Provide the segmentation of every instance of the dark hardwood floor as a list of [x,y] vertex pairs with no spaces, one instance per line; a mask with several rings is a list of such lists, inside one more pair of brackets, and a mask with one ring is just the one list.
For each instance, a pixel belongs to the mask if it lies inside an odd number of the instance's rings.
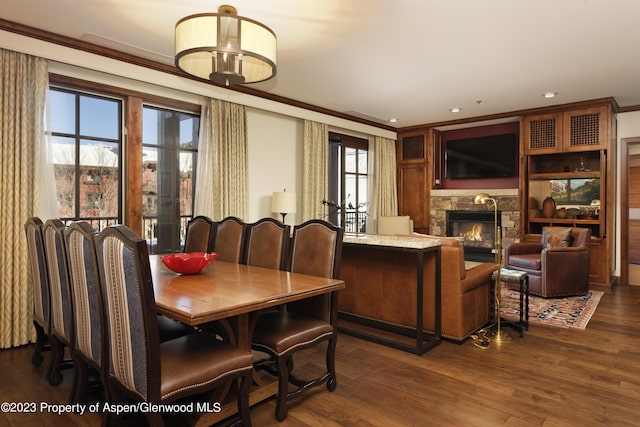
[[[323,386],[291,406],[287,420],[279,424],[274,417],[274,399],[252,408],[253,426],[444,426],[640,426],[640,287],[616,287],[613,293],[604,295],[585,332],[532,325],[523,339],[510,332],[514,339],[511,343],[480,349],[468,342],[461,345],[445,342],[421,357],[344,335],[339,337],[337,357],[338,389],[330,394]],[[31,366],[31,347],[0,351],[0,401],[67,403],[71,373],[66,371],[63,384],[57,387],[48,386],[43,377],[43,368]],[[57,415],[38,411],[34,414],[0,413],[0,426],[100,426],[99,414]],[[317,370],[324,359],[322,349],[308,351],[296,361],[296,368]]]

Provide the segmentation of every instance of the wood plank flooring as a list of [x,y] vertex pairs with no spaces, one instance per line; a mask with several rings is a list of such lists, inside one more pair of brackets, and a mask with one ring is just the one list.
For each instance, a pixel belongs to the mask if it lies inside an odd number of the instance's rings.
[[[623,287],[604,295],[585,332],[532,325],[522,340],[514,331],[509,331],[513,338],[511,343],[480,349],[467,342],[461,345],[445,342],[421,357],[344,335],[339,336],[337,355],[338,388],[331,394],[323,386],[299,400],[290,408],[288,419],[279,424],[274,417],[275,401],[271,400],[251,409],[254,426],[434,426],[640,426],[640,287]],[[68,371],[61,387],[51,387],[43,380],[43,367],[33,367],[30,361],[31,347],[0,351],[0,401],[66,403],[71,375]],[[50,414],[39,412],[32,414],[0,413],[0,426],[99,426],[100,415]],[[313,349],[296,360],[296,369],[318,370],[324,361],[323,351]]]

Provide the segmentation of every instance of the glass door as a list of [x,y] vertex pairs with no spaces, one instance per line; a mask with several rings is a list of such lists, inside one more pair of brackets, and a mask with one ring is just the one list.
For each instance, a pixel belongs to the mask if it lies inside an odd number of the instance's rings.
[[145,106],[143,112],[143,234],[149,245],[150,253],[155,254],[178,252],[182,250],[187,221],[193,216],[193,191],[195,187],[195,173],[198,143],[199,116],[181,112]]

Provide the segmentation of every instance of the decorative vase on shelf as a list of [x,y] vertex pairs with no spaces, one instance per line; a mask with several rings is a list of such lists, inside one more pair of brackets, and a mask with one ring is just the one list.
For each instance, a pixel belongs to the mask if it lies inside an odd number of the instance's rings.
[[556,204],[553,198],[549,197],[546,197],[543,202],[542,207],[542,211],[545,218],[552,218],[555,212],[556,208]]

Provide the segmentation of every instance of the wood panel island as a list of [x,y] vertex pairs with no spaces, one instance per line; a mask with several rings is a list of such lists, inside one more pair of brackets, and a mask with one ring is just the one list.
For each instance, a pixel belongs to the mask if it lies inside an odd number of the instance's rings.
[[[440,290],[441,282],[441,260],[440,239],[407,235],[344,234],[340,279],[345,281],[345,287],[340,294],[338,306],[341,332],[421,355],[440,343],[441,316]],[[425,317],[431,317],[434,333],[426,333],[423,327],[416,326],[425,324]],[[409,341],[400,337],[411,337]]]

